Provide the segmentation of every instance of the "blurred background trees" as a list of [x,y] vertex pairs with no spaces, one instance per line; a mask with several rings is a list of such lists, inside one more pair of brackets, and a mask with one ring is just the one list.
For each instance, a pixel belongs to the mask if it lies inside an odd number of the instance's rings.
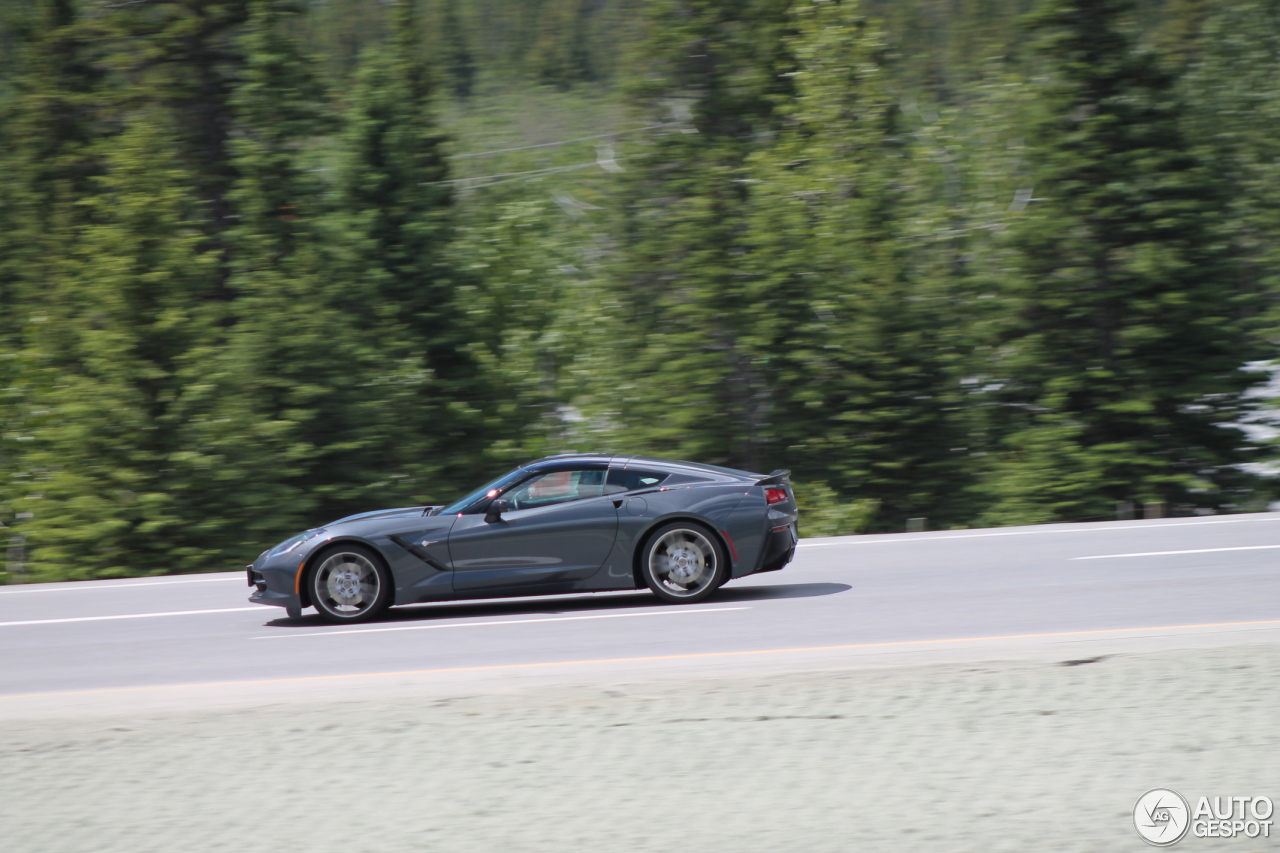
[[1105,515],[1120,501],[1215,507],[1237,500],[1243,477],[1238,466],[1250,460],[1244,433],[1223,427],[1245,415],[1243,393],[1255,380],[1241,367],[1263,353],[1246,331],[1255,293],[1242,288],[1221,220],[1229,189],[1199,161],[1182,129],[1186,116],[1170,72],[1126,30],[1124,0],[1075,0],[1046,8],[1029,23],[1039,33],[1048,76],[1038,87],[1036,109],[1028,133],[1028,184],[1036,194],[1009,233],[1014,264],[1002,289],[1010,309],[1000,340],[1001,402],[1013,410],[994,478],[997,498],[989,513],[992,520],[1032,522]]
[[1264,431],[1252,430],[1276,336],[1280,257],[1280,3],[1275,0],[230,0],[0,0],[0,542],[4,582],[231,569],[293,530],[378,506],[440,502],[520,459],[569,450],[656,453],[764,471],[791,467],[814,534],[903,529],[912,518],[934,527],[1097,519],[1146,503],[1179,514],[1263,509],[1273,497]]

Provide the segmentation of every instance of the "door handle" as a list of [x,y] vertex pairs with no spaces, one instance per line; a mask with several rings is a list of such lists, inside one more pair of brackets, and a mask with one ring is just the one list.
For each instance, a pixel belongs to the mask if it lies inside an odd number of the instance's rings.
[[612,502],[616,510],[622,507],[623,501],[620,499],[614,499]]

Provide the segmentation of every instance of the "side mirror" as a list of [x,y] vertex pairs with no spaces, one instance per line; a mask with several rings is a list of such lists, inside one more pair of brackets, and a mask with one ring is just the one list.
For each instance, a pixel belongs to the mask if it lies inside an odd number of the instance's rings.
[[495,499],[489,505],[486,511],[485,518],[485,523],[494,523],[500,520],[502,513],[509,511],[509,505],[505,500]]

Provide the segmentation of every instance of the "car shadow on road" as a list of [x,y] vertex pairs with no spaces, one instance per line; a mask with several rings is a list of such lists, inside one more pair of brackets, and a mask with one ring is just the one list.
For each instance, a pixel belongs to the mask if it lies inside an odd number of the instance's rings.
[[[647,590],[504,599],[456,601],[394,607],[372,624],[389,624],[464,618],[473,619],[503,616],[531,617],[572,615],[592,611],[621,611],[682,605],[665,605]],[[840,583],[798,583],[726,587],[696,606],[712,607],[725,604],[778,599],[816,597],[841,593],[851,589],[851,585]],[[265,623],[269,627],[289,628],[314,627],[328,624],[312,612],[296,620],[276,619]]]

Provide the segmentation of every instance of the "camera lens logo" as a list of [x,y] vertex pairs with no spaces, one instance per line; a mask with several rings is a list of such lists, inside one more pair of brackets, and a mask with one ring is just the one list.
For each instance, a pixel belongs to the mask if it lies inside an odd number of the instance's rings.
[[1149,844],[1162,847],[1172,845],[1184,837],[1190,824],[1190,811],[1186,800],[1174,790],[1157,788],[1147,792],[1138,799],[1133,812],[1134,823],[1138,833]]

